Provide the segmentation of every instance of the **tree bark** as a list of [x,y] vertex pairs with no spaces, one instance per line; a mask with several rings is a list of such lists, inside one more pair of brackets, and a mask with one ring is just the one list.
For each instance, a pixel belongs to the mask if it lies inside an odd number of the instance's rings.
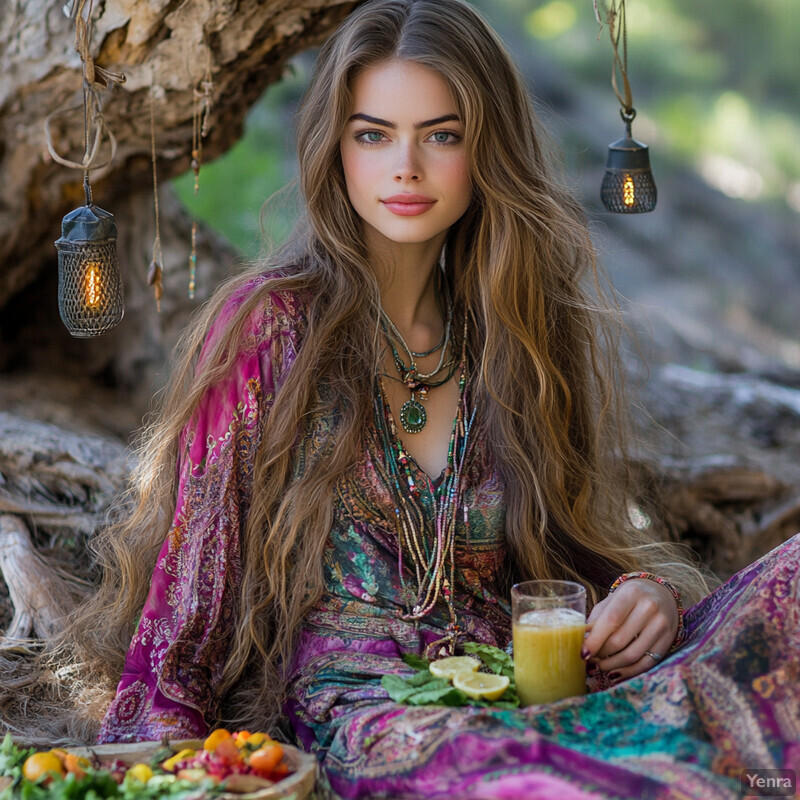
[[[352,0],[191,0],[110,0],[95,5],[92,51],[97,64],[126,75],[126,83],[105,94],[104,115],[119,144],[114,163],[92,176],[97,204],[109,203],[132,190],[150,187],[150,88],[155,85],[155,131],[159,146],[159,173],[163,180],[188,170],[191,160],[194,95],[209,69],[213,85],[207,138],[203,142],[204,157],[211,159],[228,149],[240,137],[244,116],[270,83],[280,79],[289,57],[320,42],[357,3]],[[61,0],[20,0],[3,5],[0,18],[0,168],[4,188],[0,230],[0,307],[35,277],[41,267],[43,250],[48,251],[58,234],[52,222],[83,201],[82,175],[51,161],[46,149],[44,122],[48,114],[63,109],[76,109],[54,120],[55,140],[61,151],[80,161],[83,132],[80,105],[82,74],[80,59],[73,47],[73,26],[63,13]]]
[[[197,94],[210,76],[207,136],[202,141],[203,160],[210,160],[231,147],[241,136],[244,116],[270,83],[280,79],[291,56],[322,41],[359,0],[109,0],[94,3],[91,53],[98,66],[125,74],[126,82],[103,92],[103,114],[119,145],[112,164],[91,173],[94,203],[116,214],[128,300],[124,336],[72,349],[55,310],[55,239],[59,238],[61,217],[85,202],[81,172],[53,162],[46,147],[45,120],[52,112],[53,143],[60,155],[79,162],[83,154],[82,63],[74,48],[74,24],[62,13],[63,0],[8,0],[0,6],[0,224],[0,372],[18,369],[33,349],[25,334],[35,325],[35,341],[46,344],[39,356],[52,365],[62,363],[78,374],[103,375],[106,382],[120,381],[123,388],[140,385],[139,366],[145,356],[160,361],[192,308],[190,303],[171,301],[171,290],[165,294],[167,324],[158,323],[139,286],[150,262],[151,230],[143,221],[153,213],[150,118],[152,96],[160,182],[189,170],[192,155],[193,119],[199,105]],[[232,253],[216,244],[210,249],[214,268],[198,299],[202,299],[228,268]],[[165,201],[163,242],[171,238]],[[121,346],[134,348],[117,359]]]
[[8,515],[0,515],[0,573],[5,579],[15,613],[4,635],[10,639],[24,639],[33,635],[42,639],[49,639],[62,628],[64,620],[76,606],[81,594],[76,583],[60,576],[54,566],[48,563],[35,549],[28,529],[19,517]]
[[752,375],[712,373],[669,364],[651,375],[642,400],[649,413],[637,420],[640,448],[639,472],[647,489],[643,500],[664,523],[672,539],[686,542],[720,578],[727,578],[800,530],[800,464],[796,456],[800,449],[800,391]]

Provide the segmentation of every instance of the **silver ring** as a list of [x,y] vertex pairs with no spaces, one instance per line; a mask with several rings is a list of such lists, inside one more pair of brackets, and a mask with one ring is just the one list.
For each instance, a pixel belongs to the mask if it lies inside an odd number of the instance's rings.
[[650,651],[645,651],[645,655],[649,656],[656,661],[660,661],[662,657],[661,655],[654,653]]

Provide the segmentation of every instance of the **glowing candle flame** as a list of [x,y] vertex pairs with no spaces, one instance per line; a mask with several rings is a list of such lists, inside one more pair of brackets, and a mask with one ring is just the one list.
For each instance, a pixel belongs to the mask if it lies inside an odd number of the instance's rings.
[[95,308],[100,304],[102,297],[102,285],[101,266],[98,262],[92,261],[87,264],[84,281],[84,300],[86,305],[90,308]]
[[635,189],[633,179],[628,175],[626,175],[623,186],[623,201],[626,206],[630,207],[634,205],[635,201]]

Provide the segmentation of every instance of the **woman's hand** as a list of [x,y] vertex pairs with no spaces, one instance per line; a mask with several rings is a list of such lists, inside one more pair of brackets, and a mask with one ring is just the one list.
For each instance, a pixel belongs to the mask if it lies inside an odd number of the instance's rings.
[[647,655],[648,651],[663,657],[667,654],[677,635],[679,620],[677,605],[671,592],[659,583],[645,579],[633,579],[623,583],[611,594],[594,607],[588,619],[590,630],[584,641],[584,658],[593,660],[613,681],[630,678],[655,666],[660,660]]

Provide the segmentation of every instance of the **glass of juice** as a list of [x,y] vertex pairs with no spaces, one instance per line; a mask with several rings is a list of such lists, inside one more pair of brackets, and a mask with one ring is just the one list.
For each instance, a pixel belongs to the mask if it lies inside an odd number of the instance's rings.
[[581,656],[586,626],[586,592],[583,586],[575,582],[558,580],[534,580],[513,585],[512,591],[513,654],[516,689],[523,706],[553,702],[567,697],[585,694],[586,689],[586,665]]

